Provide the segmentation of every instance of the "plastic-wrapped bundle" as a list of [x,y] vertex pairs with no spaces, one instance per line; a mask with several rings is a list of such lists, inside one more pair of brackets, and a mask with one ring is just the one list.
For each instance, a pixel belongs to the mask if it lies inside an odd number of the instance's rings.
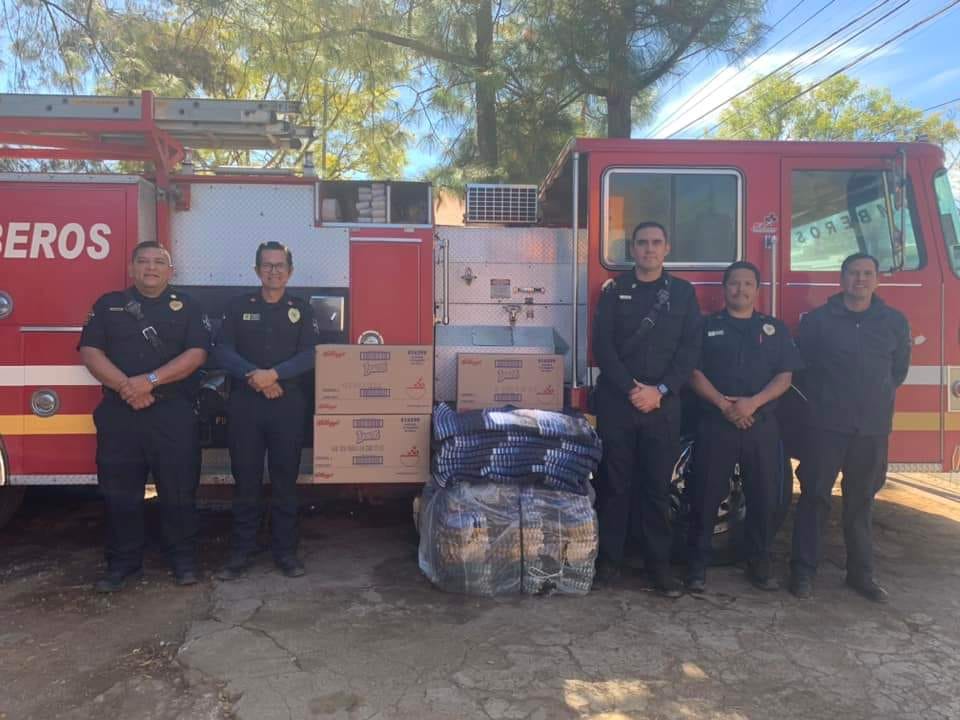
[[591,587],[598,544],[597,523],[590,496],[548,490],[540,487],[487,483],[457,483],[445,488],[431,481],[426,485],[421,499],[419,523],[420,532],[419,565],[426,576],[442,590],[477,595],[495,595],[521,592],[533,594],[586,594]]

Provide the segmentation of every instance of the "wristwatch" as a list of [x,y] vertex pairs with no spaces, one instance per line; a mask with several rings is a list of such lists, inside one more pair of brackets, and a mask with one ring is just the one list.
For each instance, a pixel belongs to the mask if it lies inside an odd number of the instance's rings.
[[155,371],[147,374],[147,378],[153,387],[159,385],[159,377]]
[[669,387],[662,383],[656,386],[656,389],[660,392],[661,396],[666,396],[669,392]]

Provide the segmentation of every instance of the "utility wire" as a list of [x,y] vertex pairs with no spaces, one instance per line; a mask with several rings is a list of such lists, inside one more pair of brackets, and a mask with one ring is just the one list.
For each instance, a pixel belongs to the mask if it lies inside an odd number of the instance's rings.
[[[928,23],[933,21],[956,6],[960,4],[960,0],[952,0],[935,12],[923,18],[909,27],[896,34],[874,48],[862,54],[847,64],[778,105],[770,110],[770,115],[774,113],[820,86],[831,79],[851,68],[863,60],[873,55],[911,32]],[[711,131],[717,127],[719,126],[714,126]]]
[[745,94],[766,80],[780,72],[798,60],[837,36],[890,1],[891,0],[882,0],[881,2],[859,15],[816,43],[810,46],[789,60],[755,81],[742,90],[697,117],[669,135],[668,137],[672,137],[685,130],[713,113],[735,99]]
[[[710,53],[704,53],[698,62],[681,75],[671,86],[664,91],[660,93],[660,97],[665,97],[705,61],[710,57]],[[773,30],[807,0],[799,0],[783,15],[772,24],[770,29]],[[730,63],[732,65],[739,61],[749,52],[751,48],[747,48],[735,57]],[[808,20],[815,16],[815,14],[796,27],[789,33],[779,40],[777,44],[787,38]],[[698,90],[682,104],[686,105],[692,97],[702,93],[706,86]],[[759,57],[773,49],[774,45],[764,51]],[[837,1],[838,0],[831,0],[821,10]],[[716,76],[706,84],[711,85]],[[661,122],[656,129],[657,130],[665,123]],[[755,62],[756,58],[750,63]]]
[[[737,77],[748,69],[760,59],[769,53],[829,7],[837,2],[837,0],[829,0],[812,14],[803,20],[775,43],[765,49],[731,77],[731,80]],[[653,129],[646,134],[650,138],[669,124],[672,120],[683,112],[685,108],[719,79],[722,74],[718,72],[706,83],[685,100]],[[778,23],[788,16],[800,3],[798,3],[788,13],[781,17]],[[674,83],[664,94],[665,95],[678,84]]]

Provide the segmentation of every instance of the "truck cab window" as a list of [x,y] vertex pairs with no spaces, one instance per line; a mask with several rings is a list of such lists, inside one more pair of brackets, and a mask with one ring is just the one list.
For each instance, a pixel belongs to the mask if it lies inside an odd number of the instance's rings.
[[634,227],[641,221],[654,220],[668,228],[672,250],[667,259],[667,266],[723,267],[738,258],[741,233],[742,203],[742,187],[740,175],[732,170],[636,168],[610,169],[604,176],[603,264],[610,269],[624,269],[631,266],[627,242]]
[[941,226],[947,249],[948,258],[953,272],[960,278],[960,209],[951,189],[949,178],[945,171],[941,171],[935,176],[934,186]]
[[805,272],[836,272],[845,257],[856,252],[868,252],[879,260],[881,271],[896,269],[915,270],[922,265],[921,247],[918,242],[913,221],[914,205],[909,186],[898,196],[909,199],[904,214],[906,228],[901,258],[895,257],[894,242],[900,235],[901,209],[891,172],[877,170],[795,170],[792,174],[792,212],[790,254],[790,270]]

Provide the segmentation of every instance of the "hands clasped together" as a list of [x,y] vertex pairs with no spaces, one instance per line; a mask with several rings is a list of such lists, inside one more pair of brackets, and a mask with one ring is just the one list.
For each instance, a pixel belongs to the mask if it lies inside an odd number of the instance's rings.
[[258,369],[247,373],[247,384],[256,391],[261,393],[268,399],[276,399],[281,397],[284,393],[283,387],[279,383],[278,373],[272,369]]

